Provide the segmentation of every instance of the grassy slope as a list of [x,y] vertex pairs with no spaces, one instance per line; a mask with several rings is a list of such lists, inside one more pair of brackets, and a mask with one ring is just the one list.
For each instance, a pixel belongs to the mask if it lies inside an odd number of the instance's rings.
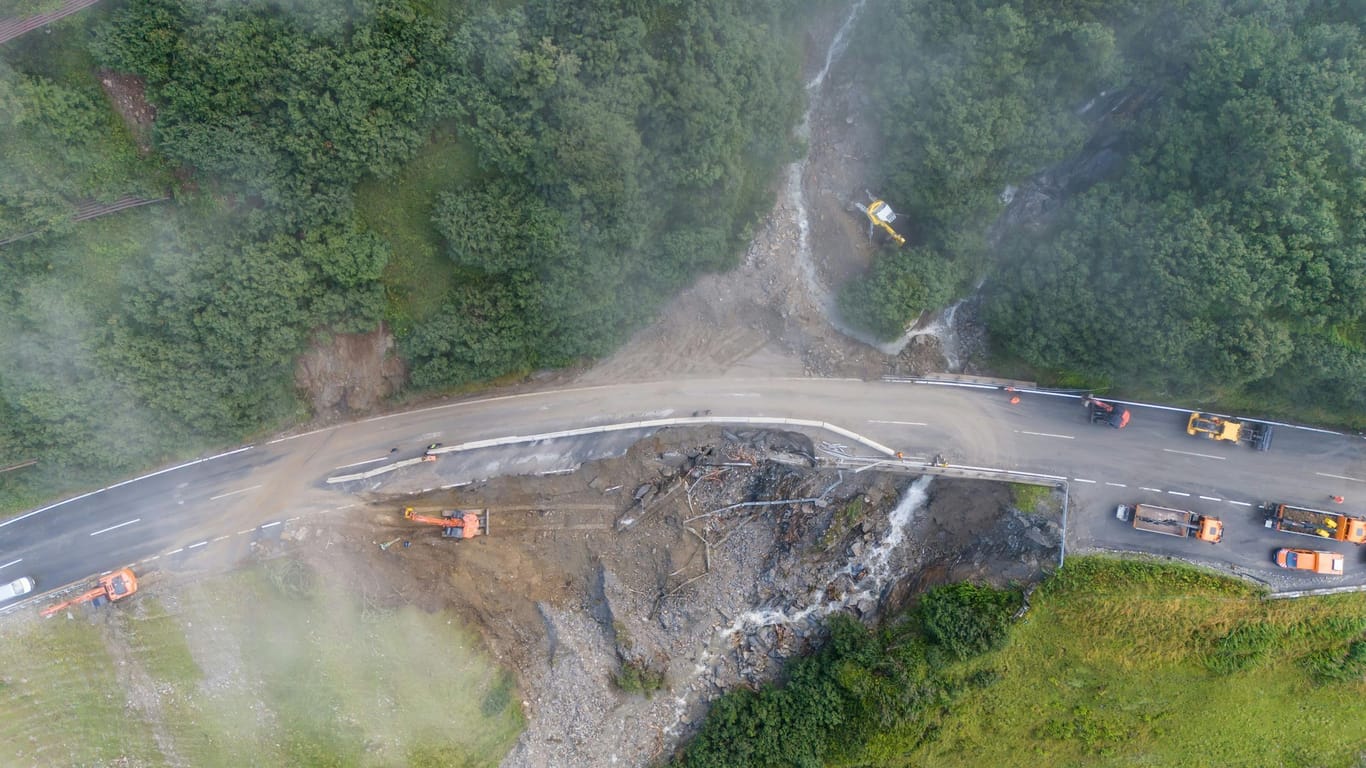
[[[1007,648],[979,662],[1003,673],[998,684],[966,695],[943,721],[938,739],[917,753],[911,763],[944,766],[1017,766],[1036,768],[1079,765],[1298,766],[1350,765],[1361,759],[1366,722],[1366,681],[1315,684],[1296,660],[1324,641],[1308,637],[1328,616],[1366,618],[1366,595],[1268,602],[1239,583],[1205,576],[1189,569],[1160,569],[1144,565],[1084,558],[1068,563],[1071,573],[1039,593],[1026,620],[1017,627]],[[1205,665],[1219,639],[1235,626],[1264,621],[1281,630],[1280,649],[1245,671],[1218,676]]]
[[0,725],[0,765],[112,765],[120,758],[129,758],[133,764],[144,764],[157,755],[150,729],[143,722],[124,722],[122,694],[115,677],[113,661],[103,641],[99,627],[87,622],[52,621],[14,631],[7,626],[0,635]]
[[392,610],[366,605],[361,597],[313,589],[306,595],[288,596],[277,588],[267,568],[257,568],[181,588],[172,596],[140,595],[133,604],[104,610],[93,625],[82,611],[74,621],[59,619],[0,631],[0,764],[92,764],[128,756],[138,765],[185,764],[199,766],[481,766],[498,764],[522,726],[515,689],[479,650],[477,642],[443,614],[427,614],[410,607]]
[[392,256],[384,275],[390,302],[390,314],[401,330],[408,324],[420,322],[438,312],[455,269],[443,253],[441,239],[430,218],[438,195],[477,175],[478,171],[473,154],[449,128],[444,128],[392,179],[366,181],[357,188],[357,208],[366,224],[386,239],[392,247]]

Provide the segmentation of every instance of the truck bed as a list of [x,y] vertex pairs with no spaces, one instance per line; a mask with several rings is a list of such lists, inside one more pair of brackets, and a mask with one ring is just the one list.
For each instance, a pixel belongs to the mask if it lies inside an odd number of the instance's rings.
[[1198,515],[1193,512],[1156,506],[1139,504],[1129,508],[1128,514],[1135,529],[1184,538],[1193,534]]
[[1342,515],[1304,508],[1286,506],[1282,506],[1276,520],[1278,529],[1287,532],[1318,536],[1317,531],[1322,530],[1335,531],[1342,520]]

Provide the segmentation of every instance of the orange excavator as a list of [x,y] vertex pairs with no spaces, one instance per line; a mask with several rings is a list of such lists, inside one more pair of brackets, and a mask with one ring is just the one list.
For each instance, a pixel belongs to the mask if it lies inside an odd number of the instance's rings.
[[471,510],[451,509],[441,510],[440,517],[418,514],[413,507],[406,507],[404,511],[404,518],[414,522],[442,527],[442,538],[471,539],[488,533],[488,510]]
[[98,607],[107,603],[121,600],[135,593],[138,588],[137,578],[131,569],[124,568],[100,577],[96,586],[84,593],[43,610],[40,614],[45,618],[52,616],[69,607],[89,602]]

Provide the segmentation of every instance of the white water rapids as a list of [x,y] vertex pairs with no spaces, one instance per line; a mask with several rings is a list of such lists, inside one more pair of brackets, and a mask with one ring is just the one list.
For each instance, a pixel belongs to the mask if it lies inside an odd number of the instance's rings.
[[[769,626],[798,624],[812,618],[820,619],[864,600],[878,600],[895,575],[893,555],[905,540],[907,528],[915,513],[924,507],[928,499],[927,490],[933,476],[927,475],[916,478],[889,514],[887,532],[879,543],[835,572],[822,584],[813,587],[807,594],[807,604],[800,608],[776,609],[770,608],[750,610],[739,615],[728,625],[717,630],[708,644],[698,655],[693,670],[694,680],[705,674],[719,655],[731,646],[736,635]],[[853,577],[859,588],[837,598],[828,597],[825,590],[843,577]],[[668,732],[675,733],[687,707],[687,699],[681,695],[675,700],[676,720]]]

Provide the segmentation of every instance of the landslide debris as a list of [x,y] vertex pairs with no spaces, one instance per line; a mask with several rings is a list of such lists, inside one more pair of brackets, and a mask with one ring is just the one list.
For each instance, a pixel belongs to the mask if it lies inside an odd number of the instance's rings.
[[[518,675],[528,727],[504,766],[645,766],[668,755],[704,715],[707,703],[726,690],[770,680],[785,660],[819,641],[824,616],[842,610],[871,622],[938,582],[968,577],[1000,584],[1036,579],[1057,560],[1057,513],[1012,510],[1008,485],[823,468],[811,439],[800,433],[764,430],[733,431],[712,427],[664,430],[637,443],[623,456],[587,464],[573,474],[499,479],[422,497],[382,499],[294,532],[303,554],[326,576],[361,585],[375,605],[419,604],[429,610],[452,610],[481,634],[497,659]],[[490,535],[460,543],[402,519],[402,506],[489,508]]]

